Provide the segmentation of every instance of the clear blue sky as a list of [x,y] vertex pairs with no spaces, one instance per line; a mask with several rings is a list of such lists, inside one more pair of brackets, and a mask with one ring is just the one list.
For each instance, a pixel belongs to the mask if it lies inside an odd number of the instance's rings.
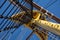
[[[6,39],[6,40],[25,40],[31,32],[33,31],[27,28],[22,25],[21,27],[18,28],[14,33],[11,33],[15,29],[9,30],[9,34],[6,37],[4,37],[6,35],[8,31],[5,31],[0,33],[0,40],[4,39],[5,40]],[[53,13],[55,16],[57,16],[58,18],[60,18],[60,0],[33,0],[34,2],[37,3],[38,5],[44,7],[45,9],[49,10],[50,12]],[[15,7],[13,8],[13,5],[11,4],[10,7],[6,10],[6,12],[3,14],[3,16],[7,16],[8,13],[10,14],[8,15],[8,17],[11,16],[13,12],[15,13],[19,10],[19,8],[17,9],[17,7]],[[8,20],[0,19],[0,24],[2,20],[4,20],[3,23],[0,26],[0,28],[3,27],[2,29],[8,25],[9,26],[9,25],[11,26],[10,24],[13,24],[13,22],[12,21],[7,21]],[[7,7],[10,4],[8,0],[2,7],[2,8],[0,8],[0,15],[2,15],[3,12]],[[36,36],[36,34],[33,34],[32,37],[30,38],[30,40],[39,40],[39,38]],[[0,0],[0,7],[2,3],[4,2],[5,0]],[[55,35],[55,36],[52,37],[56,37],[57,40],[59,40],[59,37]],[[49,38],[48,38],[49,40],[54,40],[52,38],[50,38],[50,35]],[[13,10],[9,13],[9,11],[13,8]],[[14,12],[15,9],[17,9],[17,10]],[[27,6],[26,3],[24,5],[26,5]],[[4,23],[5,23],[5,26]],[[9,23],[11,23],[9,24]],[[21,1],[21,0],[20,1]],[[29,7],[29,6],[28,6]],[[20,12],[20,11],[19,11]],[[7,21],[7,22],[6,21]],[[5,23],[6,22],[6,23]],[[52,34],[53,35],[53,34]]]

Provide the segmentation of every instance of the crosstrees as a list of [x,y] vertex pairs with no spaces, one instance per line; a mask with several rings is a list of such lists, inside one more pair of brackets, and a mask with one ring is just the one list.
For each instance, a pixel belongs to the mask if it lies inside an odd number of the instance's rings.
[[[49,12],[46,10],[43,11],[42,12],[43,13],[45,14],[45,12],[43,12],[46,11],[47,15],[47,16],[51,17],[49,16],[53,16],[50,18],[54,20],[59,23],[60,23],[60,19],[53,15]],[[33,1],[33,6],[39,10],[41,11],[43,9],[45,9],[43,7],[39,6],[35,3]],[[30,4],[30,1],[29,0],[25,0],[26,2]]]

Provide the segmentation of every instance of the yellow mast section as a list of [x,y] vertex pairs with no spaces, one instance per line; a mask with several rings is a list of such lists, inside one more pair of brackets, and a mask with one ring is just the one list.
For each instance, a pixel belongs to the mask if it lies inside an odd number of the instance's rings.
[[51,32],[55,34],[60,35],[60,24],[55,23],[47,21],[42,20],[39,20],[35,21],[35,24]]
[[33,13],[37,12],[36,15],[32,15],[34,16],[33,19],[35,17],[34,21],[36,21],[34,23],[39,26],[46,30],[47,30],[55,34],[60,35],[60,24],[56,23],[50,22],[44,19],[45,20],[41,20],[40,16],[43,16],[38,12],[40,11],[33,11]]
[[[35,22],[34,22],[37,25],[48,31],[47,30],[55,34],[60,35],[60,24],[57,23],[49,22],[49,21],[45,20],[46,18],[43,20],[39,17],[42,16],[41,13],[39,13],[39,11],[33,11],[33,13],[34,15],[33,16],[34,16],[33,18]],[[36,12],[36,14],[34,14]],[[36,18],[34,19],[34,17]],[[42,17],[43,18],[43,17]]]

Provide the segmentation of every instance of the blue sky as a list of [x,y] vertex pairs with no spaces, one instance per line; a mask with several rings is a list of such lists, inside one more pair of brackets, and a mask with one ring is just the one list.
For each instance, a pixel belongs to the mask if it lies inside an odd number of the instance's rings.
[[[6,40],[25,40],[28,36],[33,31],[31,30],[30,29],[25,27],[23,25],[17,29],[14,33],[10,33],[14,31],[14,29],[6,31],[0,33],[0,40],[3,40],[4,39],[5,40],[6,39]],[[57,16],[58,18],[60,18],[60,0],[32,0],[40,6],[44,7],[46,9],[55,15],[54,15]],[[19,8],[17,8],[16,6],[14,7],[14,5],[12,4],[9,6],[9,8],[4,12],[5,9],[8,7],[9,4],[11,3],[9,1],[6,1],[6,3],[0,8],[0,15],[3,15],[3,16],[8,16],[8,17],[11,16],[12,14],[16,14],[18,10],[18,12],[21,12],[19,11]],[[3,30],[3,28],[5,28],[8,25],[8,26],[11,26],[14,25],[14,22],[11,21],[10,20],[0,19],[0,23],[1,24],[0,27],[2,30]],[[35,34],[32,35],[32,37],[30,38],[30,40],[39,40],[39,38],[37,37],[37,35]],[[2,3],[4,2],[5,0],[0,0],[0,7]],[[57,40],[59,40],[59,37],[56,35],[52,37],[56,37]],[[49,38],[48,38],[49,40],[53,40],[52,38],[50,38],[50,35]],[[24,4],[26,6],[29,7],[28,5],[26,5],[27,3]],[[10,11],[13,8],[13,10],[12,11]],[[11,12],[9,13],[9,11]],[[1,27],[3,27],[2,29]],[[51,36],[55,34],[53,34]],[[1,21],[4,20],[4,21]],[[21,0],[20,1],[21,2]],[[7,14],[9,14],[7,15]],[[1,22],[3,22],[1,23]],[[22,3],[23,4],[23,3]],[[15,12],[14,12],[15,11]],[[4,12],[4,13],[3,12]],[[3,14],[2,13],[3,13]],[[8,34],[7,33],[8,33]],[[7,34],[7,35],[6,34]],[[5,35],[6,35],[6,36]]]

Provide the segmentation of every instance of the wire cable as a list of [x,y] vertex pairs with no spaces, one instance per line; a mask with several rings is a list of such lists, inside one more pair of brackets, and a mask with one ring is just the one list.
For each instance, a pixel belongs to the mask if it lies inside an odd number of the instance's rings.
[[[9,7],[10,7],[11,3],[8,5],[8,6],[1,15],[2,15],[6,12]],[[0,24],[1,25],[4,20],[3,18]]]
[[6,2],[8,0],[5,0],[0,7],[1,9],[2,7]]
[[[8,21],[7,19],[4,23],[4,20],[3,19],[4,24],[2,23],[0,24],[3,24],[1,28],[0,28],[1,30]],[[6,16],[9,16],[10,12],[11,13],[15,6],[13,6],[13,7]]]

